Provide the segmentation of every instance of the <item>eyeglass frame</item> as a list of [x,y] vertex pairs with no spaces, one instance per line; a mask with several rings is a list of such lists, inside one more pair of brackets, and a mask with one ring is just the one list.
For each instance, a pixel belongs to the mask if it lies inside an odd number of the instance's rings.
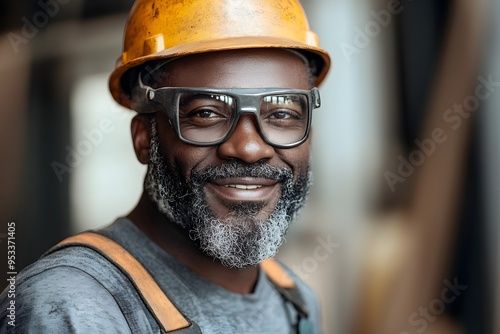
[[[321,102],[319,90],[316,86],[309,90],[280,88],[222,88],[200,87],[161,87],[156,89],[144,84],[140,75],[137,85],[132,94],[133,109],[140,113],[153,113],[161,110],[165,112],[178,137],[182,142],[193,145],[204,147],[220,145],[229,139],[236,127],[242,114],[253,114],[257,121],[259,134],[265,143],[274,147],[283,149],[296,147],[304,143],[309,138],[312,120],[312,110],[321,107]],[[188,139],[183,136],[181,132],[179,118],[179,103],[178,99],[174,99],[175,96],[179,97],[181,92],[187,93],[192,92],[205,94],[224,95],[231,96],[235,101],[235,106],[236,114],[230,128],[224,137],[218,140],[209,142],[199,142]],[[266,96],[277,95],[288,95],[290,94],[300,94],[306,96],[309,104],[307,111],[308,118],[304,135],[300,140],[287,144],[277,144],[270,141],[265,134],[261,124],[260,113],[260,108],[256,107],[256,100]]]

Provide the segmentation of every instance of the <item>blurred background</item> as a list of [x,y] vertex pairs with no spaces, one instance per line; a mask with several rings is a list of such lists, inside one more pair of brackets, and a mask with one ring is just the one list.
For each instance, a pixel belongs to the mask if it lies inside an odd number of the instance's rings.
[[[383,0],[302,0],[311,26],[333,58],[333,68],[321,88],[323,106],[314,114],[314,170],[316,183],[309,203],[279,256],[313,287],[322,305],[324,333],[500,333],[500,177],[500,9],[500,0]],[[0,0],[0,177],[0,268],[7,268],[7,223],[16,222],[16,271],[35,261],[48,248],[70,234],[111,223],[117,217],[128,213],[140,196],[145,168],[135,160],[128,129],[134,113],[122,108],[112,100],[107,87],[107,78],[121,52],[122,32],[132,0],[54,0],[28,1]],[[1,270],[0,282],[5,282],[7,269]]]

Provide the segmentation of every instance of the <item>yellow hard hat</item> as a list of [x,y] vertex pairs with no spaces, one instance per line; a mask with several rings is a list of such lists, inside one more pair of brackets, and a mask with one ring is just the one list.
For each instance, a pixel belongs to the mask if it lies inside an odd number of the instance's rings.
[[316,77],[316,86],[322,82],[330,66],[330,58],[327,52],[319,47],[318,37],[310,28],[303,9],[298,0],[136,0],[132,8],[125,28],[124,49],[110,78],[109,84],[112,95],[116,101],[127,108],[131,108],[131,99],[128,91],[123,84],[124,74],[129,70],[143,64],[148,61],[172,58],[192,54],[226,50],[253,48],[280,48],[295,49],[305,55],[315,66],[313,70]]

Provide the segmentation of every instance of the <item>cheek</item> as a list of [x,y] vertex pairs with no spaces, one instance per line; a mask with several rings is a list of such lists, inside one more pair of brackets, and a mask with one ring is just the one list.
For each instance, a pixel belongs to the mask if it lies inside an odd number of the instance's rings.
[[311,140],[309,139],[304,143],[297,147],[289,149],[282,149],[277,152],[283,162],[284,162],[292,169],[294,176],[295,181],[299,175],[305,174],[307,170],[310,163],[311,151]]
[[180,141],[170,123],[162,117],[157,120],[160,145],[161,152],[169,168],[176,170],[188,180],[190,179],[191,171],[208,159],[209,156],[214,154],[212,147],[202,147],[190,145]]

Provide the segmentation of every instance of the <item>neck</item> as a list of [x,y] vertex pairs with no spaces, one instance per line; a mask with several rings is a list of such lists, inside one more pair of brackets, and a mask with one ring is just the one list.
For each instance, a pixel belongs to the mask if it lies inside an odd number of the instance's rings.
[[247,294],[252,292],[257,281],[258,273],[258,269],[255,265],[243,269],[229,268],[223,265],[218,261],[200,251],[200,250],[193,240],[189,238],[188,233],[177,224],[168,220],[166,216],[159,212],[156,206],[144,192],[138,204],[131,213],[127,216],[136,226],[159,246],[174,257],[179,262],[197,274],[210,281],[232,292],[242,294]]

